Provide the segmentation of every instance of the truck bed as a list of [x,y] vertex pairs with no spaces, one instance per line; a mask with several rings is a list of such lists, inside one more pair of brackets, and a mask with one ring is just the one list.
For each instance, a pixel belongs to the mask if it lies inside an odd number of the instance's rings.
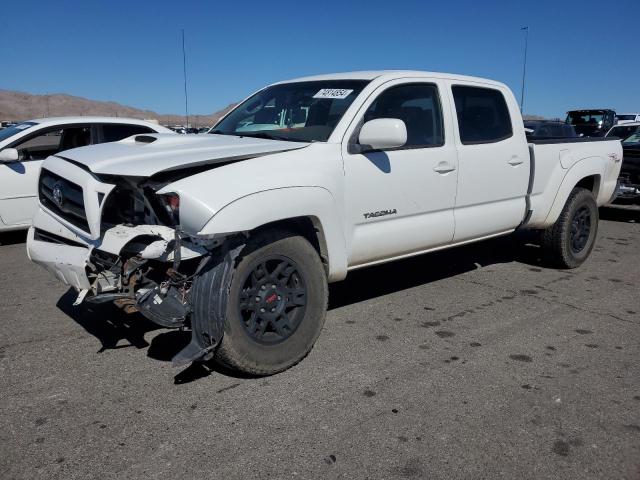
[[565,178],[574,169],[579,168],[587,162],[597,163],[604,166],[600,176],[600,183],[596,187],[597,192],[596,200],[599,206],[608,203],[615,191],[617,179],[617,169],[620,159],[613,161],[611,156],[621,151],[620,140],[597,137],[581,138],[571,139],[530,139],[529,144],[531,163],[531,178],[528,195],[528,208],[531,212],[526,225],[532,228],[545,228],[548,224],[547,220],[555,199],[549,192],[558,192]]

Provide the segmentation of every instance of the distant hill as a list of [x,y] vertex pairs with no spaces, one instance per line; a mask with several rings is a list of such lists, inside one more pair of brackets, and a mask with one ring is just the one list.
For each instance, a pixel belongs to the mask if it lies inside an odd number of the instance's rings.
[[[36,95],[27,93],[5,90],[0,90],[0,120],[9,120],[13,121],[44,117],[85,115],[92,115],[126,117],[157,120],[160,124],[184,124],[185,120],[184,115],[174,114],[160,114],[154,111],[138,109],[113,102],[98,101],[64,94]],[[200,126],[211,125],[236,104],[231,104],[224,109],[208,115],[196,115],[190,116],[190,123],[194,126]]]
[[546,118],[542,116],[537,115],[523,114],[523,118],[525,121],[528,120],[545,120]]

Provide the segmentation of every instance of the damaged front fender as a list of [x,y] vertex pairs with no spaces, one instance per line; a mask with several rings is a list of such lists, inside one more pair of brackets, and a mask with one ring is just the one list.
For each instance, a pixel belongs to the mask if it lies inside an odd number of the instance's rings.
[[[176,256],[175,242],[176,230],[170,227],[159,225],[138,225],[134,226],[118,225],[107,230],[96,248],[105,252],[115,255],[137,255],[145,259],[172,262]],[[208,253],[207,247],[215,247],[215,242],[204,243],[200,241],[192,240],[188,236],[180,242],[179,258],[186,260],[199,257]]]
[[104,299],[117,300],[116,305],[126,308],[126,312],[138,311],[153,322],[166,327],[183,327],[190,311],[188,299],[191,287],[198,272],[210,258],[210,253],[220,243],[219,239],[196,239],[167,226],[155,225],[139,225],[135,226],[122,224],[107,229],[99,242],[93,249],[87,263],[88,276],[91,280],[90,288],[81,292],[77,301],[85,300],[91,303],[101,303]]

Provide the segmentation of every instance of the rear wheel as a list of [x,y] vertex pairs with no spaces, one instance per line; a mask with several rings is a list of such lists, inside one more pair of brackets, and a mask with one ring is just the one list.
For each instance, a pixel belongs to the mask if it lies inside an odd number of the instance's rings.
[[[320,333],[324,322],[328,296],[327,282],[323,265],[317,252],[305,238],[281,231],[259,233],[248,241],[236,260],[226,299],[224,334],[213,359],[225,367],[255,375],[268,375],[284,370],[299,362],[308,354]],[[216,309],[214,302],[224,301],[225,296],[211,290],[197,297],[195,302],[206,302],[212,312]]]
[[591,191],[583,188],[574,188],[569,197],[557,221],[543,233],[543,246],[550,261],[556,266],[563,268],[575,268],[581,265],[589,256],[594,246],[597,233],[599,217],[596,202]]

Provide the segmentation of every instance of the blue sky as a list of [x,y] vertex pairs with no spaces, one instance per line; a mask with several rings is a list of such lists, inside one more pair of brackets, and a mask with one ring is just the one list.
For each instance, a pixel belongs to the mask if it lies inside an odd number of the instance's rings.
[[101,100],[108,100],[165,113],[184,112],[181,46],[181,28],[186,30],[190,112],[199,114],[212,113],[270,82],[309,74],[368,69],[415,69],[450,72],[489,77],[507,83],[519,99],[524,39],[520,26],[530,25],[525,113],[562,117],[566,110],[578,107],[608,107],[623,111],[640,111],[640,65],[636,54],[640,0],[618,0],[614,2],[583,0],[493,1],[469,0],[429,1],[348,1],[306,2],[299,0],[217,2],[213,1],[57,0],[21,0],[4,2],[0,8],[0,88],[35,93],[65,93]]

